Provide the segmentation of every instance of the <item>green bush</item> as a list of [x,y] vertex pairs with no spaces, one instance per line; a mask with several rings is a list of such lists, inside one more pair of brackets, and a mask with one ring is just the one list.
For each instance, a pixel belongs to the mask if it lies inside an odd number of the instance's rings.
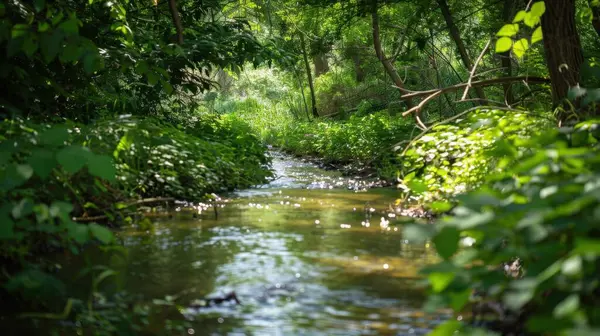
[[[592,335],[600,333],[600,291],[598,277],[600,262],[600,149],[598,144],[600,125],[598,120],[580,123],[576,127],[545,130],[541,135],[527,139],[517,138],[500,140],[495,147],[498,169],[486,181],[486,188],[459,197],[460,203],[451,216],[430,227],[410,226],[405,229],[407,239],[432,239],[443,261],[436,265],[423,270],[431,285],[430,307],[449,306],[459,313],[468,302],[471,291],[476,288],[486,292],[513,312],[525,313],[524,326],[532,333],[554,335]],[[523,276],[517,278],[507,277],[495,267],[516,257],[521,260]],[[459,239],[467,236],[475,238],[475,245],[460,248]],[[459,321],[451,321],[440,327],[447,332],[462,327]]]
[[418,196],[425,201],[448,198],[480,186],[487,176],[495,171],[497,160],[494,155],[488,155],[498,146],[508,140],[527,139],[531,136],[550,128],[552,119],[544,115],[533,115],[526,111],[511,111],[483,108],[471,112],[461,119],[457,119],[450,123],[436,126],[421,137],[413,141],[407,151],[401,154],[398,160],[403,164],[404,185],[418,189],[421,187],[429,191]]

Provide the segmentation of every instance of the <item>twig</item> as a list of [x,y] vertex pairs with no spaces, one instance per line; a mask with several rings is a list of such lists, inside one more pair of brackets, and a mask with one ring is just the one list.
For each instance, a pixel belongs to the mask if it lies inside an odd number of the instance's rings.
[[413,112],[420,112],[424,105],[436,97],[440,95],[444,92],[442,89],[437,90],[439,91],[433,93],[424,99],[416,106],[404,112],[403,112],[402,116],[406,116]]
[[468,94],[468,92],[472,85],[472,81],[473,79],[478,65],[481,61],[485,53],[489,47],[492,40],[490,38],[480,54],[473,66],[470,72],[469,78],[462,97],[461,100],[465,100]]

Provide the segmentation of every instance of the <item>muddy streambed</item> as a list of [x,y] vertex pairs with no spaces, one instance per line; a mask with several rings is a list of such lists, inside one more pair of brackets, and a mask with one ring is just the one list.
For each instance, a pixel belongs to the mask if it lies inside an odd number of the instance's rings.
[[161,297],[183,293],[183,300],[189,302],[203,297],[219,296],[234,290],[242,305],[224,304],[202,309],[187,308],[183,313],[194,318],[194,329],[188,332],[199,335],[423,335],[450,317],[449,313],[426,314],[421,309],[425,296],[417,284],[416,273],[420,266],[437,261],[435,254],[428,244],[413,244],[402,239],[401,230],[393,226],[401,219],[392,215],[391,207],[399,193],[391,189],[379,188],[364,190],[367,182],[342,176],[338,173],[319,169],[315,165],[274,153],[274,168],[278,177],[269,184],[229,195],[216,220],[213,211],[205,211],[196,218],[160,220],[156,222],[154,233],[145,232],[133,227],[119,233],[128,251],[127,261],[120,271],[125,290],[148,297]]

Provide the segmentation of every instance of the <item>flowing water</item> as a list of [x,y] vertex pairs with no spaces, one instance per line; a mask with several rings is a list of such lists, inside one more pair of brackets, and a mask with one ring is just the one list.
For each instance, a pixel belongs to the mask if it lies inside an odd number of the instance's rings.
[[278,177],[267,185],[234,193],[219,209],[217,219],[211,208],[194,218],[182,216],[156,221],[154,232],[143,232],[133,227],[120,233],[128,252],[127,262],[121,271],[127,291],[150,297],[177,295],[180,302],[189,302],[234,291],[242,304],[226,303],[198,309],[188,307],[183,314],[195,319],[190,334],[205,335],[422,335],[449,318],[449,313],[426,314],[421,309],[425,295],[418,285],[417,271],[420,266],[437,261],[435,254],[428,244],[415,245],[403,240],[397,225],[402,219],[394,217],[391,207],[399,193],[395,190],[380,188],[364,190],[365,182],[343,177],[338,173],[318,169],[314,165],[274,153],[274,168]]

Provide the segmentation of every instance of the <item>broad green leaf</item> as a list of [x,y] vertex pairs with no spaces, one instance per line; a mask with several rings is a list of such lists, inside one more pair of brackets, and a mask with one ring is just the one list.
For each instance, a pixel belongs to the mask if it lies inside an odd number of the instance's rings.
[[103,243],[107,244],[111,243],[114,239],[113,233],[107,228],[98,224],[94,223],[93,223],[89,225],[89,228],[93,236]]
[[441,213],[449,211],[452,207],[452,204],[448,202],[438,201],[430,203],[429,205],[430,209],[438,213]]
[[21,37],[25,35],[29,32],[30,26],[25,24],[15,24],[12,28],[11,37],[14,39]]
[[61,146],[69,139],[69,135],[68,128],[62,125],[57,125],[41,133],[39,137],[40,143],[44,145]]
[[513,20],[513,23],[517,23],[523,21],[526,15],[526,11],[522,10],[520,10],[515,16]]
[[510,37],[514,36],[518,33],[519,29],[519,25],[517,24],[505,24],[498,32],[496,35],[500,37]]
[[60,201],[56,201],[51,204],[49,211],[50,209],[50,215],[53,217],[59,217],[64,218],[62,219],[68,218],[69,214],[73,211],[74,207],[71,203]]
[[18,164],[20,165],[16,165],[16,170],[19,177],[24,181],[26,181],[30,179],[33,174],[33,169],[30,165],[26,164]]
[[440,256],[446,260],[450,258],[455,254],[458,249],[459,245],[458,245],[460,238],[460,232],[454,227],[446,226],[434,237],[433,241],[436,249]]
[[581,273],[582,269],[582,260],[581,256],[577,255],[576,255],[569,258],[563,262],[561,269],[563,274],[572,276]]
[[77,172],[87,163],[91,153],[89,150],[80,146],[68,146],[63,149],[57,153],[56,157],[59,164],[68,172],[73,174]]
[[513,42],[511,38],[507,37],[502,37],[496,41],[496,45],[495,49],[496,53],[501,53],[509,51],[512,47]]
[[573,251],[574,254],[587,254],[600,255],[600,240],[597,240],[585,238],[576,238],[575,243],[575,248]]
[[65,33],[68,34],[78,34],[79,32],[79,27],[78,22],[76,18],[71,18],[69,19],[64,21],[57,27],[60,29]]
[[438,327],[428,334],[428,336],[442,336],[455,335],[457,331],[461,328],[461,322],[454,320],[450,320],[438,326]]
[[514,290],[509,292],[504,295],[503,300],[506,306],[517,311],[520,309],[532,299],[534,295],[534,290]]
[[45,0],[35,0],[33,1],[34,5],[34,9],[39,13],[44,8],[45,4]]
[[81,244],[83,244],[90,240],[90,231],[87,225],[71,222],[68,227],[68,232],[69,238]]
[[525,17],[523,22],[529,27],[532,28],[539,24],[540,22],[540,16],[533,15],[531,12],[528,12]]
[[17,219],[17,220],[23,217],[27,216],[32,213],[33,209],[33,203],[30,199],[26,198],[24,198],[18,203],[13,206],[12,213],[13,218]]
[[472,290],[470,288],[458,293],[454,292],[449,294],[451,301],[451,306],[454,311],[461,311],[465,305],[469,302],[471,295]]
[[43,179],[48,178],[57,164],[57,162],[52,152],[48,150],[40,149],[35,149],[32,153],[28,159],[28,163],[33,169],[36,175]]
[[442,292],[443,290],[447,288],[449,284],[453,281],[456,275],[457,274],[453,272],[447,273],[442,273],[437,272],[429,274],[428,279],[431,285],[433,290],[438,293]]
[[93,175],[97,177],[111,181],[115,180],[116,173],[116,169],[112,158],[108,156],[102,155],[95,155],[92,152],[88,158],[88,171]]
[[413,179],[409,181],[408,180],[407,185],[410,189],[412,191],[417,194],[419,194],[428,191],[428,187],[427,184],[421,181],[416,179]]
[[535,16],[540,17],[544,14],[546,9],[544,1],[538,1],[531,6],[530,13]]
[[431,238],[433,234],[432,228],[428,225],[416,224],[409,224],[404,227],[403,232],[403,239],[409,240],[411,242],[417,243],[424,242]]
[[542,28],[543,27],[539,26],[534,31],[531,38],[531,44],[533,44],[539,41],[542,41],[543,39],[543,35]]
[[558,318],[562,318],[572,314],[579,308],[580,300],[578,294],[572,294],[554,307],[553,313],[554,317]]
[[64,36],[61,30],[55,30],[48,34],[44,34],[40,35],[40,49],[45,62],[48,63],[52,62],[56,57],[61,49]]
[[513,46],[513,52],[517,58],[522,58],[525,53],[529,48],[529,43],[527,39],[523,38],[515,42]]

